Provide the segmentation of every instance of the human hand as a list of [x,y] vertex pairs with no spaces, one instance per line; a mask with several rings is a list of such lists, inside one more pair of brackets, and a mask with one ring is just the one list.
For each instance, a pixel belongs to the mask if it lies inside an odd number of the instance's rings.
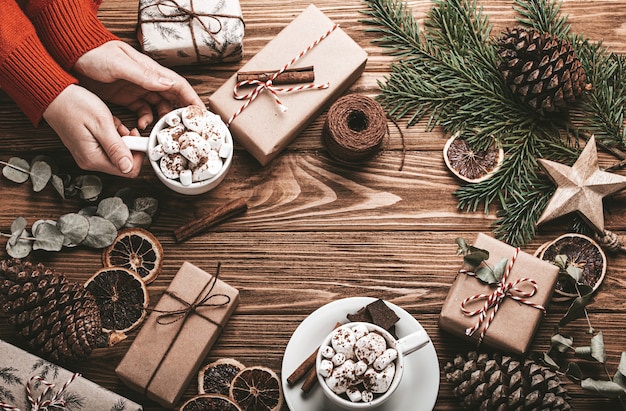
[[114,175],[130,177],[136,177],[139,173],[143,159],[143,153],[132,153],[124,143],[120,136],[129,134],[140,135],[136,129],[131,132],[116,118],[112,114],[104,102],[94,94],[80,86],[70,85],[57,96],[43,113],[43,117],[59,136],[74,158],[79,167],[86,170],[99,171]]
[[91,90],[106,101],[124,106],[137,113],[139,128],[144,129],[154,120],[151,107],[155,107],[159,116],[163,116],[174,108],[194,104],[204,108],[204,104],[193,88],[184,78],[173,71],[164,67],[152,59],[122,41],[110,41],[98,47],[89,51],[79,58],[74,66],[74,70],[82,85]]

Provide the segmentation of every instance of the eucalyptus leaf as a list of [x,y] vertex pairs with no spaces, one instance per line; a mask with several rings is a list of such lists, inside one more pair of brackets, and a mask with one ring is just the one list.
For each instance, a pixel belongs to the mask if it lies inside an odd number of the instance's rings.
[[37,161],[32,164],[31,171],[31,179],[34,191],[39,192],[44,189],[48,182],[52,176],[52,172],[51,168],[47,162],[41,161]]
[[40,227],[44,224],[49,224],[56,225],[56,222],[52,220],[45,220],[42,219],[35,221],[31,227],[31,231],[34,237],[38,236],[38,231]]
[[134,203],[136,198],[135,191],[128,187],[124,187],[116,192],[114,196],[117,197],[121,198],[124,203],[131,209],[134,207]]
[[12,223],[10,229],[11,227],[11,233],[15,233],[20,232],[26,228],[27,224],[27,223],[26,219],[20,216],[15,219]]
[[98,205],[96,214],[112,222],[117,229],[123,228],[129,216],[129,210],[120,197],[111,197],[102,200]]
[[581,268],[571,265],[566,268],[566,271],[568,274],[576,283],[580,283],[582,280],[583,271]]
[[585,308],[592,296],[592,294],[588,294],[581,297],[575,298],[569,308],[565,315],[561,319],[558,326],[564,326],[570,322],[579,318],[583,317],[585,314]]
[[580,367],[577,363],[569,363],[565,372],[566,376],[575,381],[580,382],[584,378],[583,373]]
[[488,284],[496,284],[500,281],[499,280],[494,272],[491,268],[487,267],[482,267],[475,271],[475,273],[477,278],[484,282]]
[[30,166],[26,160],[19,158],[15,157],[11,157],[8,162],[8,165],[5,166],[2,171],[3,175],[8,179],[16,183],[23,183],[27,181],[29,177]]
[[549,353],[542,353],[542,356],[540,360],[542,363],[548,367],[553,370],[557,370],[560,368],[558,364],[547,354]]
[[576,347],[574,353],[575,356],[579,358],[592,361],[595,360],[592,355],[592,350],[590,346],[586,346],[582,347]]
[[52,224],[48,222],[44,222],[39,225],[33,246],[33,250],[41,249],[47,251],[59,251],[62,249],[63,245],[64,236],[56,226],[56,224]]
[[622,352],[621,354],[620,361],[618,366],[618,370],[622,375],[626,376],[626,352]]
[[150,217],[154,218],[158,210],[158,202],[155,198],[149,197],[138,197],[134,201],[132,209],[136,211],[143,212],[147,213]]
[[88,206],[83,208],[77,213],[79,214],[86,217],[95,216],[97,215],[97,206]]
[[131,210],[128,218],[125,224],[125,227],[135,227],[148,228],[152,224],[152,220],[151,216],[147,213],[142,211],[137,211]]
[[60,195],[62,199],[65,199],[65,187],[62,178],[55,174],[53,174],[51,178],[51,184],[55,191]]
[[468,254],[464,256],[464,262],[471,267],[475,268],[479,266],[482,262],[487,260],[489,258],[489,254],[481,250],[475,250],[477,251],[473,251]]
[[76,178],[74,184],[79,192],[80,198],[89,201],[94,201],[98,198],[102,191],[102,182],[100,178],[94,175],[83,175]]
[[56,162],[52,157],[47,155],[39,154],[34,157],[31,161],[31,167],[35,162],[42,161],[46,163],[50,166],[51,169],[53,174],[59,173],[58,172],[58,166]]
[[606,362],[606,353],[605,346],[603,338],[603,333],[599,331],[599,333],[592,337],[590,345],[591,347],[591,356],[597,361],[603,364],[607,363]]
[[458,246],[457,255],[464,255],[468,253],[469,248],[467,242],[464,238],[458,237],[454,240]]
[[63,245],[67,247],[72,247],[82,243],[87,236],[89,229],[89,222],[87,218],[77,213],[69,213],[60,217],[57,222],[57,227],[64,236],[64,240]]
[[618,369],[614,376],[613,381],[620,385],[622,388],[626,388],[626,353],[622,352],[619,365],[618,364]]
[[566,352],[567,350],[572,349],[573,342],[573,338],[559,334],[556,334],[551,337],[551,347],[562,353]]
[[610,398],[616,398],[625,394],[626,394],[626,390],[616,383],[612,381],[598,380],[588,378],[581,381],[581,387],[585,390],[592,391],[597,393],[605,397]]
[[553,263],[562,269],[565,270],[567,266],[567,262],[568,258],[567,255],[559,254],[554,259]]
[[16,258],[24,258],[29,255],[33,248],[33,240],[29,239],[30,235],[27,230],[23,230],[14,242],[11,241],[7,242],[6,247],[7,252],[11,257]]
[[89,224],[89,228],[88,233],[82,244],[88,247],[97,248],[103,248],[108,246],[113,243],[117,235],[117,230],[114,224],[107,219],[97,216],[87,217]]

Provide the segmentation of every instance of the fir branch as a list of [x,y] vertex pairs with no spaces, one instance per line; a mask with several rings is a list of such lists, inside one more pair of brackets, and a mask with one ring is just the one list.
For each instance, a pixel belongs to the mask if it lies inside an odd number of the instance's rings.
[[517,7],[513,9],[520,14],[518,21],[526,26],[534,28],[541,32],[546,32],[561,38],[567,37],[571,26],[567,23],[568,17],[560,15],[561,2],[558,3],[545,0],[516,0]]
[[381,27],[369,28],[365,30],[369,32],[379,33],[382,37],[373,41],[383,47],[392,48],[393,50],[391,54],[399,56],[410,56],[421,48],[418,22],[415,20],[404,2],[387,3],[375,0],[363,0],[369,6],[369,10],[361,10],[362,13],[371,17],[361,22]]

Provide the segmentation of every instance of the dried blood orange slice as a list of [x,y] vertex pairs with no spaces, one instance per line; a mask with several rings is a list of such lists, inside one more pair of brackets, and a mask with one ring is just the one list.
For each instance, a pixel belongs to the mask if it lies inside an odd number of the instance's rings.
[[204,394],[215,393],[228,396],[231,383],[235,375],[245,368],[243,364],[236,360],[231,358],[221,358],[207,365],[200,370],[198,376],[198,390],[199,394]]
[[104,332],[114,331],[121,332],[127,332],[135,328],[142,322],[146,315],[146,309],[149,303],[149,295],[144,283],[139,275],[127,269],[120,267],[106,267],[97,272],[85,282],[84,287],[93,295],[100,310]]
[[471,183],[477,183],[488,179],[498,170],[504,159],[504,151],[494,145],[485,150],[476,150],[469,146],[466,140],[462,138],[460,133],[456,133],[448,139],[443,149],[444,160],[446,165],[452,173],[462,180]]
[[121,267],[126,268],[137,273],[143,280],[147,284],[154,280],[158,274],[161,268],[163,260],[163,249],[157,238],[150,232],[144,229],[135,227],[121,230],[112,244],[103,250],[102,258],[104,267]]
[[192,398],[187,401],[180,407],[180,411],[242,411],[240,407],[228,397],[217,394],[202,394]]
[[242,410],[249,411],[279,411],[283,402],[283,394],[280,380],[274,371],[266,367],[260,366],[252,366],[243,369],[234,377],[230,387],[230,397],[239,405]]

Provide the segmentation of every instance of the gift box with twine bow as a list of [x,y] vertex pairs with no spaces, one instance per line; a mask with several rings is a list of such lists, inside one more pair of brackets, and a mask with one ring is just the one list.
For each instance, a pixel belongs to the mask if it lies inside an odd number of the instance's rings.
[[210,1],[206,0],[140,0],[138,17],[137,36],[143,52],[162,64],[168,66],[217,63],[238,61],[242,59],[243,53],[244,22],[239,2],[235,0]]
[[477,344],[484,344],[513,354],[522,354],[527,352],[541,320],[544,316],[558,278],[559,268],[500,241],[481,233],[472,246],[489,252],[489,258],[485,263],[494,268],[503,258],[507,259],[503,277],[499,283],[491,285],[481,281],[470,272],[459,271],[443,304],[439,320],[439,328]]

